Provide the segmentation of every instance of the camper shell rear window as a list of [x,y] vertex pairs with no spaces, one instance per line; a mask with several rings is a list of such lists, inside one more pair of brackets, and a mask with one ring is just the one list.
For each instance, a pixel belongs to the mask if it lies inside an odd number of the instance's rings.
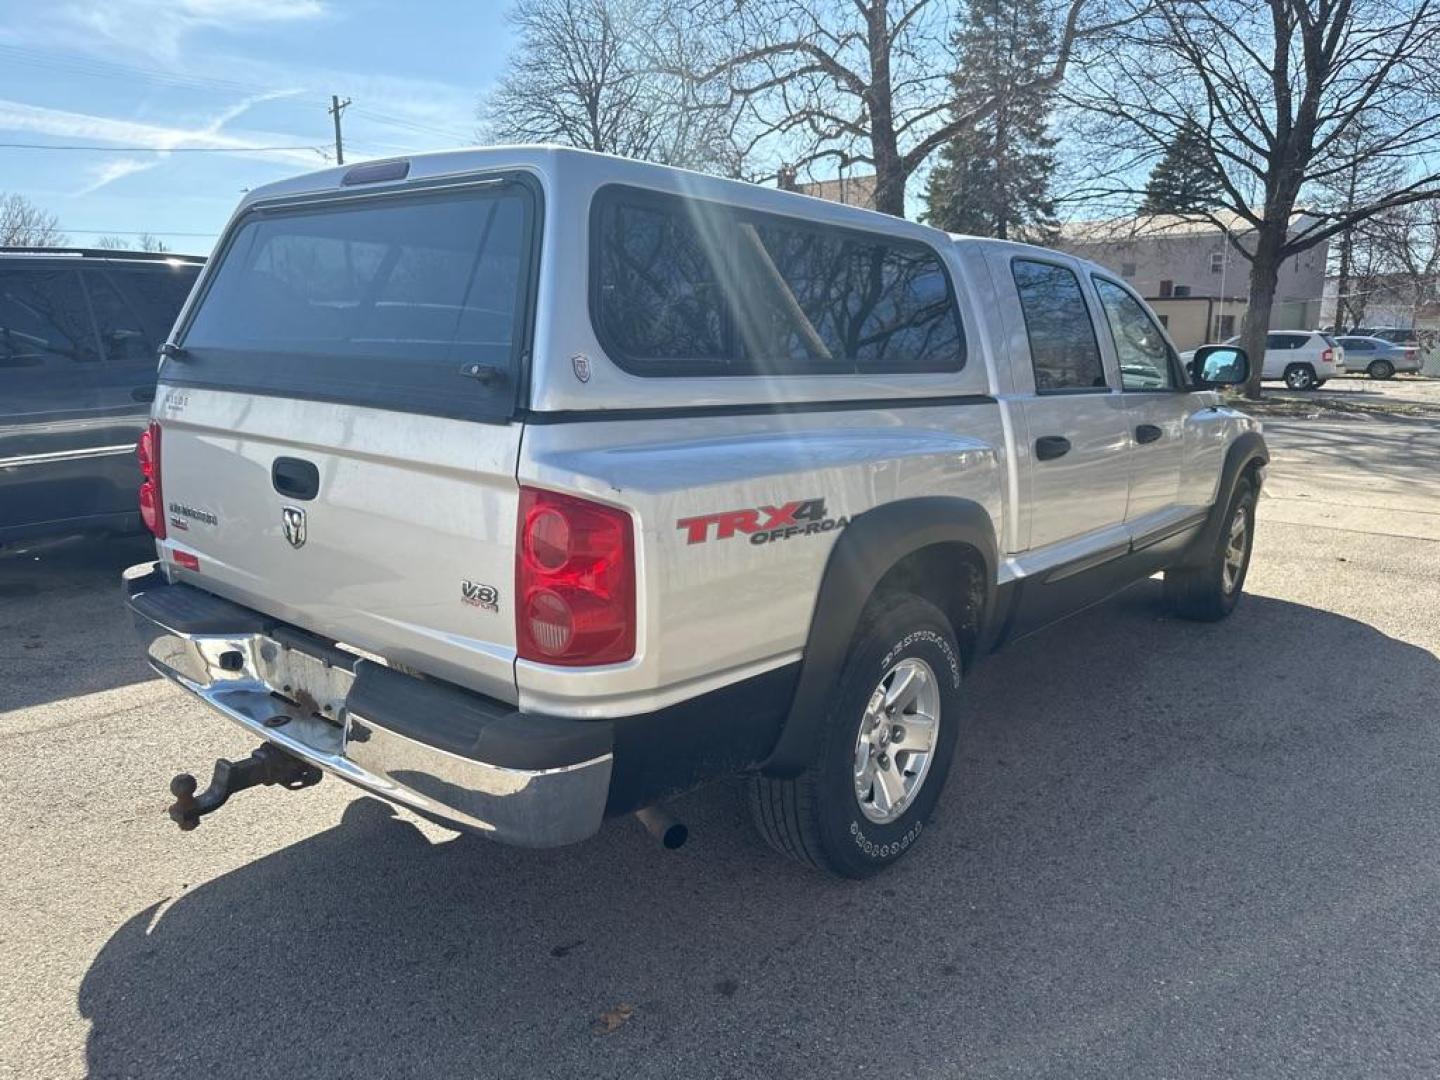
[[591,313],[597,336],[609,357],[629,373],[646,376],[772,376],[957,372],[965,366],[965,341],[953,284],[939,253],[923,242],[626,186],[610,185],[598,192],[591,211]]
[[179,341],[183,352],[162,362],[162,382],[327,401],[485,421],[504,421],[514,413],[530,336],[537,265],[539,194],[534,182],[519,176],[497,176],[474,181],[256,205],[234,224]]

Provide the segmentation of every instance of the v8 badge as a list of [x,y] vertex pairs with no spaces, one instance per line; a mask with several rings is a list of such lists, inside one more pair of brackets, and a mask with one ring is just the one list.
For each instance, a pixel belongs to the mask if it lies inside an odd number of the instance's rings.
[[481,583],[465,580],[462,584],[462,602],[468,605],[492,611],[498,611],[499,593],[495,587]]

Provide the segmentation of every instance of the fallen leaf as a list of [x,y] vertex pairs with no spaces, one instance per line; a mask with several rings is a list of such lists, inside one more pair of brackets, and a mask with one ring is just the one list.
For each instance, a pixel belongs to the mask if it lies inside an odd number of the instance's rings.
[[601,1012],[592,1029],[596,1035],[607,1035],[614,1032],[630,1019],[634,1012],[634,1007],[628,1004],[620,1004],[612,1008]]

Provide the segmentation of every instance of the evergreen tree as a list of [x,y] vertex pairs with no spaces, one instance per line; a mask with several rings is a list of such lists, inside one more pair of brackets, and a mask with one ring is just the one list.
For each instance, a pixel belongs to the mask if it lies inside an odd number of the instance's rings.
[[1054,32],[1038,0],[971,0],[953,41],[957,67],[951,79],[953,96],[950,108],[954,116],[970,115],[994,103],[996,108],[946,143],[928,181],[926,222],[949,231],[1002,238],[1042,240],[1053,238],[1057,227],[1048,185],[1055,166],[1053,150],[1057,142],[1047,131],[1053,92],[1026,84],[1032,72],[1047,64],[1054,51]]
[[1140,208],[1141,214],[1182,214],[1211,209],[1222,205],[1224,198],[1219,180],[1210,169],[1212,158],[1209,136],[1193,121],[1187,120],[1176,130],[1175,137],[1153,169],[1148,181]]

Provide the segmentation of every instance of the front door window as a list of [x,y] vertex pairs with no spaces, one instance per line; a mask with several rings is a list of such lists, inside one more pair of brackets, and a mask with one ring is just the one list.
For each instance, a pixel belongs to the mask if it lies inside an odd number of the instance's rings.
[[1179,386],[1174,355],[1162,332],[1141,305],[1125,290],[1115,283],[1096,276],[1094,281],[1116,349],[1124,391],[1154,391],[1175,389]]

